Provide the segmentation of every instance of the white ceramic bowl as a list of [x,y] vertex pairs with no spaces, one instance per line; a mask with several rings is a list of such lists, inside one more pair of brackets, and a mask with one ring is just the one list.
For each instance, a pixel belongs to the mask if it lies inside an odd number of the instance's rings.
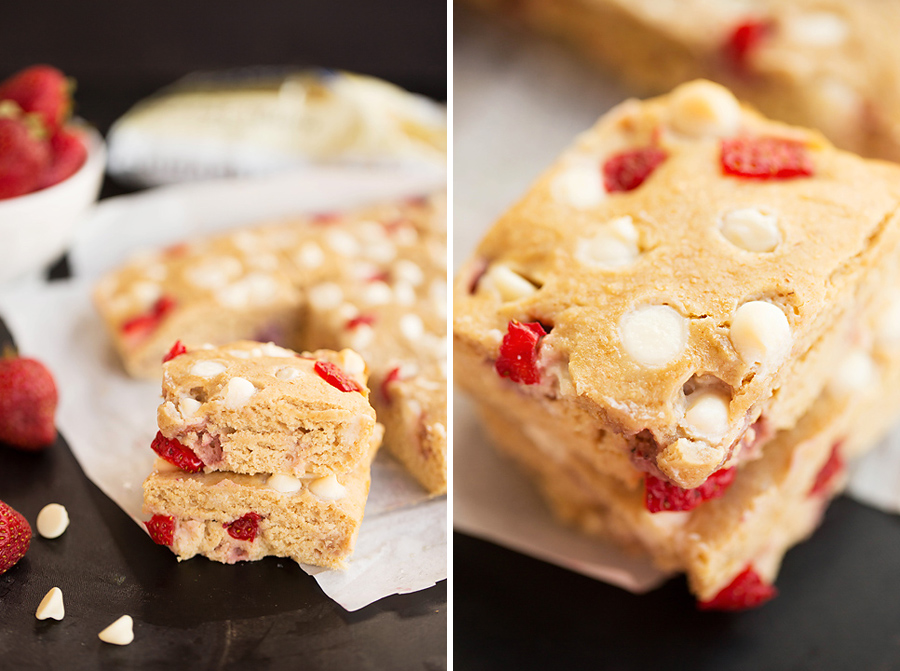
[[94,128],[86,128],[86,134],[88,155],[84,165],[74,174],[62,182],[42,190],[14,198],[0,200],[0,283],[42,268],[60,256],[72,240],[76,224],[96,200],[101,186],[106,160],[106,149],[102,137]]

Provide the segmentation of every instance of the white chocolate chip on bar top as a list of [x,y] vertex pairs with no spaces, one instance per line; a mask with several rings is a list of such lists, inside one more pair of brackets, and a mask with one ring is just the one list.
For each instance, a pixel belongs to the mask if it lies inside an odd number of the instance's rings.
[[[739,463],[745,431],[761,420],[770,429],[789,428],[822,390],[831,374],[822,353],[843,348],[853,315],[875,296],[884,277],[895,272],[889,260],[900,252],[900,172],[896,167],[864,160],[833,148],[817,133],[772,122],[739,105],[725,88],[703,81],[686,84],[666,97],[619,105],[582,136],[490,230],[460,274],[454,292],[454,327],[459,383],[475,396],[511,393],[491,404],[515,403],[523,395],[586,412],[601,429],[622,435],[628,445],[642,435],[642,452],[651,462],[670,445],[669,458],[689,460],[693,475],[679,481],[674,461],[666,471],[675,484],[697,483],[697,466],[709,475],[726,462]],[[685,402],[685,383],[702,375],[715,377],[720,392]],[[690,441],[691,450],[674,448],[678,441]],[[652,463],[637,466],[659,473]],[[758,441],[771,432],[756,432]]]

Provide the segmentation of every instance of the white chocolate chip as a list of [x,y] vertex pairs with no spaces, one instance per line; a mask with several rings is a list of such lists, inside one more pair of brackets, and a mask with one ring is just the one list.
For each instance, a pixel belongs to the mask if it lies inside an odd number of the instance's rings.
[[690,395],[687,399],[687,405],[685,413],[685,421],[696,437],[705,439],[715,443],[722,439],[728,431],[729,425],[729,408],[730,398],[726,394],[716,391],[701,391]]
[[404,337],[411,342],[415,342],[417,339],[421,338],[425,331],[422,319],[416,314],[409,313],[402,316],[399,321],[399,328]]
[[99,633],[100,640],[107,643],[118,645],[128,645],[134,640],[133,627],[133,619],[128,615],[123,615]]
[[394,298],[397,304],[406,306],[413,305],[416,301],[416,293],[414,288],[409,283],[402,281],[397,281],[393,288]]
[[702,79],[682,85],[673,90],[670,105],[670,123],[677,132],[693,137],[711,136],[720,137],[734,134],[738,129],[740,121],[740,106],[734,95],[722,86]]
[[781,236],[776,215],[766,213],[754,207],[731,210],[724,213],[721,220],[721,231],[724,237],[732,244],[747,251],[760,253],[773,251],[781,241]]
[[260,356],[264,356],[278,358],[294,358],[295,353],[282,347],[278,346],[271,342],[262,344],[259,349],[260,353]]
[[274,376],[281,380],[288,381],[295,379],[301,375],[301,371],[296,368],[292,367],[282,367],[277,370]]
[[342,498],[346,495],[347,491],[345,486],[338,482],[335,474],[331,474],[312,481],[309,486],[310,491],[319,498],[327,500],[337,500]]
[[270,476],[266,482],[267,486],[281,493],[287,494],[296,492],[302,489],[303,484],[301,480],[290,475],[281,473],[277,473]]
[[182,469],[178,466],[161,458],[155,458],[153,466],[153,470],[160,474],[171,473],[176,472],[183,473]]
[[392,274],[399,280],[405,281],[414,287],[420,286],[424,280],[424,275],[419,265],[412,261],[407,259],[400,259],[392,266]]
[[394,245],[390,240],[386,239],[381,241],[366,244],[363,249],[363,255],[367,258],[382,264],[386,264],[390,262],[395,258],[397,253]]
[[186,421],[194,417],[195,417],[201,406],[200,401],[190,397],[185,397],[180,399],[178,406],[181,417]]
[[871,356],[864,349],[854,348],[839,362],[835,371],[828,383],[828,392],[836,397],[857,396],[862,395],[878,386],[878,370]]
[[602,268],[606,269],[620,267],[633,262],[639,254],[639,234],[630,216],[625,216],[613,220],[599,227],[595,235],[589,238],[581,238],[576,242],[575,257],[583,266]]
[[64,618],[65,612],[63,597],[62,591],[57,587],[53,587],[47,593],[41,601],[36,611],[36,619],[41,620],[52,619],[60,621]]
[[890,299],[886,307],[880,311],[876,324],[875,335],[876,342],[879,347],[887,349],[895,348],[900,342],[900,292],[895,292],[891,294]]
[[232,256],[216,256],[198,262],[185,270],[184,275],[187,282],[197,287],[209,289],[217,289],[225,286],[240,276],[243,272],[243,267],[239,260]]
[[360,248],[358,241],[350,234],[343,230],[336,228],[330,228],[325,235],[325,243],[335,252],[346,257],[352,257],[359,254]]
[[145,307],[152,305],[162,296],[162,289],[160,285],[154,282],[140,281],[133,284],[130,289],[131,295],[138,304]]
[[312,287],[308,293],[308,299],[311,306],[316,309],[321,310],[325,310],[334,308],[341,304],[343,300],[343,293],[341,289],[337,284],[330,282],[325,282]]
[[355,377],[364,375],[366,368],[365,362],[361,356],[352,350],[346,349],[340,352],[340,367],[349,375]]
[[367,284],[363,287],[360,298],[362,303],[369,305],[382,305],[390,303],[393,299],[393,292],[389,285],[381,281],[375,281]]
[[206,379],[214,377],[222,373],[226,370],[226,365],[218,361],[210,360],[201,360],[194,363],[189,372],[192,375]]
[[233,409],[242,408],[257,391],[256,387],[248,379],[237,376],[230,379],[224,389],[224,404],[226,408]]
[[506,266],[500,263],[491,265],[480,281],[477,288],[497,292],[502,302],[508,302],[520,300],[528,297],[537,291],[537,287],[528,280]]
[[798,45],[813,47],[833,47],[838,46],[845,42],[850,32],[849,26],[843,18],[833,13],[824,11],[814,11],[787,20],[782,27],[787,40]]
[[219,290],[216,294],[217,301],[226,307],[237,308],[243,308],[253,305],[265,304],[272,301],[278,293],[279,284],[273,276],[260,272],[253,272],[240,280]]
[[375,331],[369,324],[360,324],[353,328],[347,337],[347,345],[356,350],[365,350],[375,339]]
[[653,305],[639,308],[623,316],[619,326],[620,336],[623,347],[627,354],[640,365],[653,368],[663,366],[681,355],[685,348],[688,334],[687,321],[673,308],[663,305]]
[[305,242],[299,249],[295,255],[294,259],[298,266],[305,268],[316,268],[322,265],[325,259],[325,255],[320,246],[314,242]]
[[730,331],[730,339],[739,356],[748,364],[775,365],[786,359],[792,344],[792,336],[787,318],[782,310],[774,304],[763,301],[751,301],[740,306],[733,315]]
[[43,507],[37,516],[36,525],[39,534],[43,537],[49,539],[54,539],[62,535],[69,525],[69,516],[65,507],[60,504],[52,503]]
[[554,178],[551,185],[551,192],[555,200],[560,203],[581,210],[593,208],[599,205],[606,197],[606,193],[602,181],[599,164],[600,160],[592,161],[582,159],[570,163],[561,170]]

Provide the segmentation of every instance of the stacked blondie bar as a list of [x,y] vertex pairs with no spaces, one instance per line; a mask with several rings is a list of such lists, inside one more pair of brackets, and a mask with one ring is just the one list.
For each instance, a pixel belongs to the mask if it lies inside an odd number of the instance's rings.
[[372,402],[385,429],[385,446],[433,496],[447,491],[446,377],[446,195],[441,193],[344,212],[329,212],[237,230],[138,257],[100,281],[95,293],[96,304],[128,372],[139,377],[157,377],[161,359],[173,341],[180,340],[192,351],[206,343],[221,345],[238,339],[270,340],[295,350],[351,348],[362,355],[371,373]]
[[169,546],[180,560],[199,554],[227,564],[271,555],[291,558],[299,563],[340,569],[352,551],[362,519],[370,482],[370,464],[381,442],[382,429],[368,400],[365,363],[356,352],[323,350],[304,355],[267,343],[241,341],[217,348],[207,347],[188,351],[179,341],[171,350],[163,367],[163,401],[158,410],[159,431],[151,446],[158,456],[155,468],[144,484],[145,511],[152,516],[146,526],[155,542]]
[[871,446],[892,422],[900,405],[900,168],[839,152],[817,133],[769,121],[740,105],[729,91],[711,82],[696,80],[657,100],[624,102],[583,135],[491,229],[457,279],[454,302],[456,381],[476,399],[485,425],[497,446],[528,471],[561,519],[651,556],[661,568],[686,571],[691,589],[705,608],[736,609],[757,605],[774,595],[773,582],[785,550],[812,532],[830,498],[842,487],[845,461]]
[[721,82],[774,118],[820,129],[838,146],[866,155],[900,160],[900,90],[895,83],[900,75],[900,45],[894,37],[900,28],[900,5],[876,0],[679,0],[467,0],[470,4],[506,15],[535,29],[566,41],[587,58],[648,92],[659,93],[698,76]]

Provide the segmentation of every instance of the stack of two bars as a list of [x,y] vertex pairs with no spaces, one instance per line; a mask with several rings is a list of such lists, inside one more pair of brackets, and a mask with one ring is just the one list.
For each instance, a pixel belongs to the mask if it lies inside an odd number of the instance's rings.
[[351,350],[336,352],[324,350],[304,355],[270,344],[242,341],[225,346],[187,351],[177,342],[163,367],[163,402],[158,411],[159,432],[151,446],[159,456],[154,471],[144,483],[145,510],[153,516],[146,526],[155,542],[168,546],[183,560],[199,554],[227,564],[271,555],[291,558],[299,563],[334,568],[343,567],[355,544],[369,489],[371,464],[384,433],[368,400],[367,373],[363,359]]
[[816,133],[772,122],[741,106],[725,88],[700,80],[683,85],[664,98],[621,104],[582,137],[488,233],[456,282],[454,314],[456,380],[475,397],[492,440],[531,474],[555,512],[569,523],[650,555],[661,568],[687,572],[689,586],[706,609],[738,609],[758,605],[774,595],[774,578],[786,549],[813,532],[830,498],[842,487],[845,461],[873,444],[892,422],[900,403],[900,168],[837,151]]

